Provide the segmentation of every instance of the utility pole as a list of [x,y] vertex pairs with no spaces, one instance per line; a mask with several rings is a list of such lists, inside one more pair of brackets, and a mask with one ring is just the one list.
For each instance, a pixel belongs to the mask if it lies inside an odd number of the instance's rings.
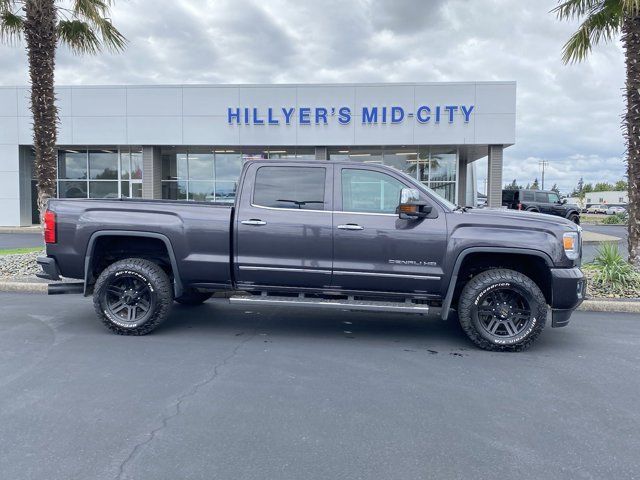
[[540,168],[541,166],[542,171],[541,180],[542,178],[541,189],[542,190],[544,190],[545,178],[545,167],[548,166],[549,162],[545,160],[540,160],[539,163]]

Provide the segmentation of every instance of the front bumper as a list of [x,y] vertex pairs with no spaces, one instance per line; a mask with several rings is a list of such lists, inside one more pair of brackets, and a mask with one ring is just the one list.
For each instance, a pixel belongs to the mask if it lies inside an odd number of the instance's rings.
[[586,280],[580,268],[575,267],[573,268],[563,268],[551,269],[552,285],[552,289],[551,293],[552,299],[551,303],[552,313],[552,327],[561,327],[565,326],[569,323],[571,314],[581,304],[585,297],[586,291]]
[[55,258],[46,256],[47,257],[37,257],[36,261],[38,265],[42,268],[42,272],[36,273],[37,277],[50,280],[56,280],[56,281],[61,279],[59,269],[55,260]]

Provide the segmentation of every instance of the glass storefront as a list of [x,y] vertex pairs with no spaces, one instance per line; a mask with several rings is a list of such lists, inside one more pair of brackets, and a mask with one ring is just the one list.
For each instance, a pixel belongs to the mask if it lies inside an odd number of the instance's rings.
[[247,160],[262,159],[289,159],[294,158],[306,160],[315,160],[315,147],[286,148],[280,147],[258,147],[238,149],[219,147],[161,147],[162,169],[162,198],[202,201],[212,201],[230,203],[234,203],[242,163]]
[[454,204],[456,200],[456,190],[458,155],[458,150],[456,146],[448,147],[411,146],[407,147],[334,147],[328,149],[329,160],[344,160],[383,164],[397,169],[404,172],[420,181]]
[[58,149],[57,192],[59,198],[114,198],[127,197],[138,198],[142,197],[142,147],[127,147],[112,147],[83,149],[83,148]]
[[[160,148],[162,198],[201,201],[234,203],[242,163],[247,160],[260,159],[298,159],[316,161],[316,147],[164,147]],[[141,198],[143,170],[142,148],[125,146],[117,147],[62,148],[58,150],[57,188],[59,198],[117,198],[122,197]],[[425,184],[450,201],[455,202],[458,158],[458,147],[415,146],[399,147],[380,146],[376,147],[328,147],[327,152],[328,160],[345,160],[387,165],[404,172]],[[34,206],[34,219],[38,210]],[[35,179],[32,186],[35,194]]]

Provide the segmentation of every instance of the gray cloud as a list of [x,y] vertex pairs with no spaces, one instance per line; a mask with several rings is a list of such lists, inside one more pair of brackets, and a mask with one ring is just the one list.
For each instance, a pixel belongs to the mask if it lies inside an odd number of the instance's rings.
[[[560,60],[561,47],[577,24],[559,23],[549,12],[556,3],[552,0],[524,3],[517,0],[476,1],[462,0],[153,0],[116,1],[113,20],[131,41],[125,54],[80,58],[61,48],[58,57],[57,83],[62,84],[171,83],[240,83],[504,80],[518,81],[517,143],[505,151],[505,182],[515,178],[524,185],[539,176],[538,159],[550,161],[547,181],[568,191],[582,175],[586,181],[617,180],[624,174],[624,146],[620,128],[624,71],[621,47],[617,43],[597,48],[587,63],[565,67]],[[16,47],[0,47],[0,85],[26,84],[28,78],[23,45]],[[479,163],[480,184],[484,176],[483,163]]]

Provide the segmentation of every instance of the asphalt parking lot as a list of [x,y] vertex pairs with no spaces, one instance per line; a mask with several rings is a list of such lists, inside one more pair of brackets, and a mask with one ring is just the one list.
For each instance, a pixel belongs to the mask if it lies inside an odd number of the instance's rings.
[[[628,245],[627,247],[628,230],[626,225],[588,225],[586,224],[582,226],[585,230],[608,235],[620,238],[618,242],[618,249],[622,256],[626,259],[628,258]],[[583,246],[583,263],[587,263],[592,262],[596,255],[600,245],[597,243],[585,243]]]
[[0,233],[0,250],[5,249],[26,248],[44,246],[43,241],[43,237],[41,233],[14,233],[10,234],[4,233]]
[[158,332],[142,338],[110,335],[95,319],[90,300],[77,296],[50,297],[20,294],[0,294],[0,470],[2,478],[37,479],[282,479],[555,478],[635,478],[640,470],[640,408],[640,320],[631,315],[578,313],[568,328],[546,331],[532,350],[517,354],[476,351],[455,324],[411,316],[271,309],[253,311],[210,302],[201,307],[178,307]]

